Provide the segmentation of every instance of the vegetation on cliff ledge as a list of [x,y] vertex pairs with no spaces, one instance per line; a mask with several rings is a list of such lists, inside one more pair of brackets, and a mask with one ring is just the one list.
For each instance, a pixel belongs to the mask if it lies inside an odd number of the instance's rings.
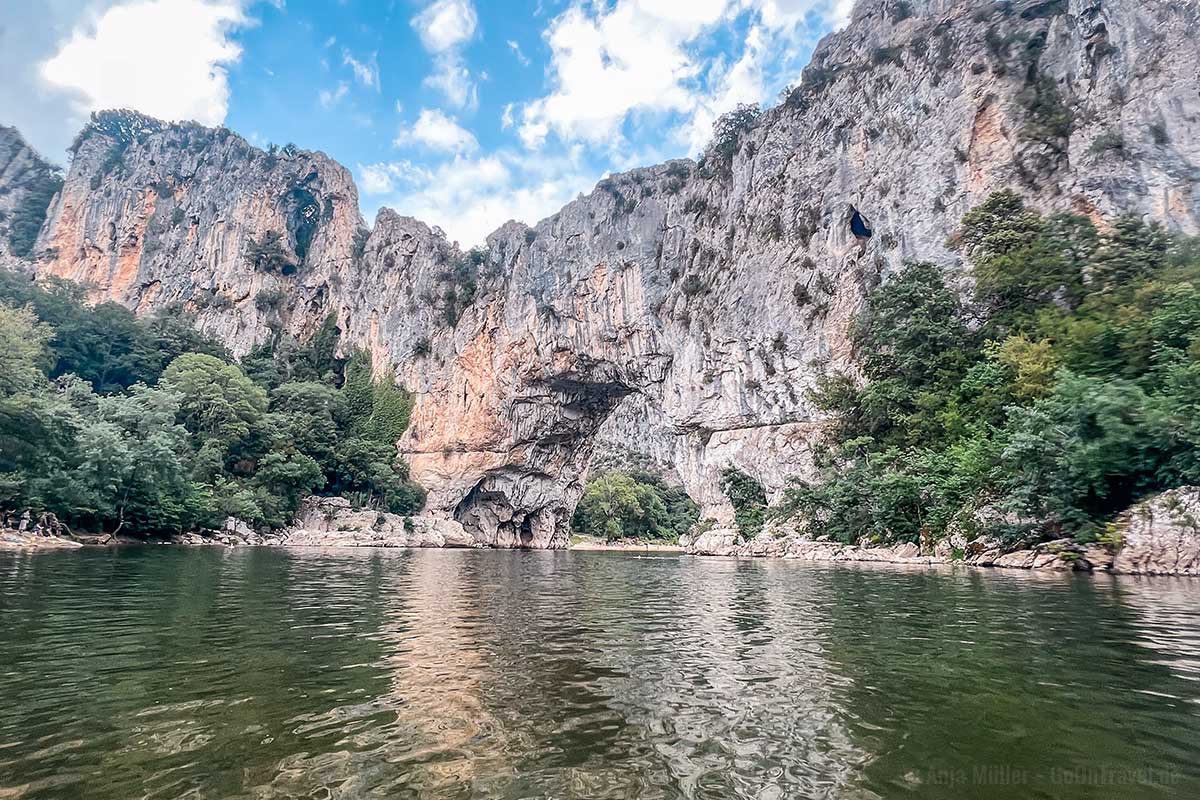
[[39,232],[45,220],[49,206],[54,196],[62,187],[63,179],[57,171],[51,168],[47,168],[38,172],[25,187],[26,192],[14,209],[9,220],[9,248],[14,255],[23,258],[29,256],[33,249]]
[[409,514],[422,506],[423,494],[395,453],[395,441],[407,426],[412,401],[390,376],[373,376],[369,357],[356,352],[348,361],[337,357],[338,331],[330,319],[308,344],[281,339],[258,349],[238,365],[220,345],[197,333],[183,316],[168,313],[143,321],[113,303],[85,307],[80,288],[57,282],[41,288],[12,273],[0,272],[0,348],[7,354],[0,364],[0,510],[48,512],[76,529],[151,535],[217,526],[228,515],[264,528],[287,525],[304,494],[337,493],[357,503]]
[[1130,218],[1099,231],[1088,219],[1064,214],[1046,218],[1026,208],[1015,194],[1001,192],[965,216],[955,244],[971,263],[974,290],[966,300],[942,268],[913,263],[871,296],[851,335],[864,381],[845,374],[827,374],[814,399],[836,422],[817,457],[817,479],[795,484],[772,514],[797,520],[812,533],[846,541],[919,541],[955,532],[1023,537],[1072,535],[1084,540],[1104,535],[1106,520],[1138,499],[1155,492],[1200,481],[1200,245]]

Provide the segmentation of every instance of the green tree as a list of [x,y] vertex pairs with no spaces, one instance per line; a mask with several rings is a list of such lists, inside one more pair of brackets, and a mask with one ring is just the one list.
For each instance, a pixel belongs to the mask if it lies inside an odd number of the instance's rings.
[[635,531],[642,527],[643,511],[636,484],[629,476],[616,472],[609,472],[601,475],[589,483],[576,509],[576,529],[589,535],[599,536],[611,541],[627,535],[626,531]]
[[26,188],[26,192],[13,210],[9,220],[9,245],[12,253],[23,258],[30,255],[46,216],[48,207],[54,196],[62,187],[63,179],[55,170],[45,169],[38,174]]
[[735,524],[741,540],[751,540],[761,532],[765,519],[767,504],[766,494],[760,482],[731,464],[723,469],[721,476],[721,488],[734,508]]
[[1102,233],[1085,219],[1062,215],[1046,218],[1027,208],[1017,195],[998,193],[965,216],[958,243],[971,261],[976,303],[961,304],[936,267],[912,264],[873,293],[852,333],[862,375],[825,375],[812,399],[835,417],[827,439],[814,450],[815,476],[790,486],[773,514],[797,518],[808,532],[847,541],[925,541],[954,525],[965,531],[1024,536],[1092,535],[1106,519],[1147,494],[1200,480],[1200,431],[1195,424],[1200,397],[1200,246],[1136,220],[1121,220]]
[[180,414],[184,425],[200,445],[211,439],[227,445],[248,437],[267,410],[267,395],[265,390],[251,381],[240,368],[208,355],[190,353],[177,357],[164,371],[161,382],[165,388],[178,394],[180,398]]
[[1156,486],[1157,453],[1149,399],[1136,384],[1121,379],[1105,380],[1062,373],[1053,394],[1028,407],[1016,408],[1004,436],[1005,444],[1001,461],[1001,488],[1007,506],[1040,525],[1048,524],[1056,529],[1077,532],[1126,507]]
[[51,327],[39,321],[30,308],[16,309],[0,303],[0,352],[4,352],[4,358],[0,360],[0,398],[39,391],[47,381],[44,371],[49,354],[48,346],[55,333]]
[[1047,220],[1026,206],[1021,198],[1010,190],[993,195],[964,216],[958,241],[972,262],[977,300],[985,306],[989,323],[1008,327],[1026,325],[1040,308],[1054,301],[1061,301],[1071,307],[1077,304],[1084,290],[1085,269],[1095,255],[1099,240],[1094,227],[1086,218],[1060,215]]

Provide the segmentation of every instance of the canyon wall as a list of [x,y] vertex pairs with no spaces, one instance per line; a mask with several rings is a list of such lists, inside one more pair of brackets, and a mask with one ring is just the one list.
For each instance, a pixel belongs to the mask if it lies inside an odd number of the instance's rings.
[[265,154],[231,132],[136,118],[93,125],[80,136],[63,189],[52,204],[31,260],[38,273],[88,282],[97,298],[117,300],[143,314],[181,303],[238,354],[281,332],[305,337],[333,313],[348,342],[365,347],[418,396],[411,426],[398,446],[429,493],[428,514],[456,518],[481,542],[502,546],[565,547],[568,522],[596,444],[637,451],[674,470],[709,517],[725,522],[732,513],[716,478],[730,463],[758,478],[774,499],[792,476],[805,473],[822,420],[805,398],[823,368],[852,366],[847,327],[874,286],[908,260],[960,262],[950,243],[960,216],[996,189],[1013,188],[1039,208],[1083,213],[1099,221],[1134,213],[1187,233],[1200,233],[1200,14],[1198,4],[1148,0],[1052,0],[1000,3],[989,0],[861,0],[847,28],[822,40],[797,87],[743,132],[730,159],[714,153],[615,175],[533,228],[511,221],[489,236],[485,252],[463,253],[437,229],[385,209],[367,232],[349,172],[322,154],[295,149]]
[[[41,185],[52,180],[56,186],[59,179],[57,169],[32,149],[16,129],[0,125],[0,267],[24,271],[32,268],[26,253],[15,254],[10,239],[14,232],[14,227],[20,226],[23,208],[31,193],[37,193]],[[30,227],[30,231],[36,236],[36,227]]]

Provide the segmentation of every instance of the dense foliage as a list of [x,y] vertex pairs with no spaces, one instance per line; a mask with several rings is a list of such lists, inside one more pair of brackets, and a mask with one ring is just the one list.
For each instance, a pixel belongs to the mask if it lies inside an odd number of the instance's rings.
[[956,244],[972,264],[974,295],[963,300],[938,267],[914,263],[872,295],[852,334],[864,381],[842,374],[827,375],[814,398],[836,417],[835,427],[818,456],[818,479],[794,485],[774,514],[800,520],[812,533],[846,541],[919,541],[956,531],[1026,538],[1065,535],[1088,539],[1102,534],[1106,520],[1144,495],[1200,480],[1200,254],[1196,241],[1168,235],[1161,228],[1127,218],[1100,232],[1085,218],[1063,215],[1046,218],[1026,208],[1016,195],[1001,192],[965,216]]
[[675,541],[699,519],[699,508],[681,487],[668,485],[659,477],[640,470],[625,472],[614,470],[599,473],[590,479],[572,520],[572,528],[576,533],[603,538],[607,540],[627,539]]
[[12,253],[20,257],[27,257],[32,251],[38,235],[47,215],[48,208],[54,196],[62,188],[63,180],[58,171],[46,169],[39,172],[26,187],[26,192],[13,210],[8,222],[9,247]]
[[721,473],[721,487],[734,509],[734,523],[740,539],[751,540],[763,530],[767,508],[767,500],[764,487],[753,477],[729,464]]
[[281,338],[236,364],[220,346],[196,333],[177,312],[141,321],[114,304],[86,307],[77,289],[59,283],[40,288],[19,276],[0,272],[0,345],[8,355],[0,364],[0,509],[49,511],[76,529],[152,535],[217,525],[228,515],[261,527],[280,527],[289,521],[303,496],[314,492],[340,494],[358,503],[409,514],[423,504],[423,491],[409,477],[393,446],[407,425],[412,400],[388,376],[374,378],[368,357],[358,352],[347,361],[337,358],[338,330],[330,319],[307,345]]

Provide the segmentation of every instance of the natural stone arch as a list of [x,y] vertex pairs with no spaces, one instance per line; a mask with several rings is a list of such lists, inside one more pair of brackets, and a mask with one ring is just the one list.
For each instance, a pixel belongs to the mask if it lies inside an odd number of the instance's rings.
[[570,518],[582,493],[598,430],[614,409],[635,389],[622,382],[609,380],[589,380],[584,375],[557,376],[507,401],[505,414],[512,427],[513,441],[497,464],[483,468],[449,513],[480,541],[497,547],[560,548],[568,546]]

